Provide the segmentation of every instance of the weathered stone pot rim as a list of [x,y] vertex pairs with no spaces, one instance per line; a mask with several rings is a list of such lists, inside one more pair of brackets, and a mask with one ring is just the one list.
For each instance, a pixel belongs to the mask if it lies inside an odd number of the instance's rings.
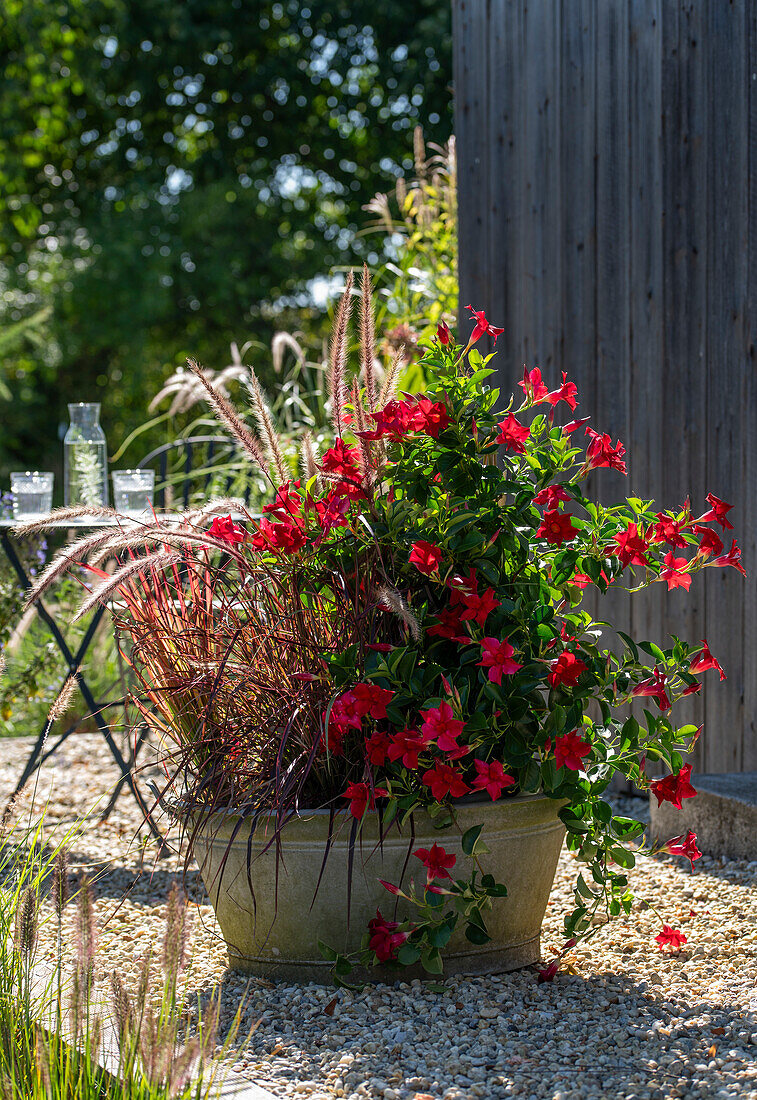
[[[524,804],[538,800],[560,801],[567,806],[567,800],[563,797],[555,798],[547,792],[530,792],[491,800],[488,796],[478,797],[466,797],[458,800],[449,808],[465,810],[471,808]],[[249,815],[245,815],[238,809],[230,807],[206,808],[198,806],[187,809],[178,801],[164,804],[166,809],[172,816],[186,820],[219,817],[246,819]],[[339,806],[334,809],[323,807],[304,809],[288,817],[286,823],[318,817],[324,817],[349,814],[349,806]],[[259,816],[258,821],[277,820],[277,815],[272,812],[267,812]],[[366,810],[366,817],[378,818],[378,810]],[[421,808],[419,813],[427,813],[425,809]]]

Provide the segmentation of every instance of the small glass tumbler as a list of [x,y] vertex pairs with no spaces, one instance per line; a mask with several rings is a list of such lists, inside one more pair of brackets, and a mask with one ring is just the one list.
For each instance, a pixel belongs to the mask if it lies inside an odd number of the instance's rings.
[[50,472],[26,471],[24,472],[12,472],[10,476],[12,498],[13,518],[20,521],[31,520],[51,512],[54,478],[54,474]]
[[114,507],[117,512],[132,516],[140,516],[150,511],[153,501],[155,474],[153,470],[146,469],[116,471],[112,473],[114,496]]

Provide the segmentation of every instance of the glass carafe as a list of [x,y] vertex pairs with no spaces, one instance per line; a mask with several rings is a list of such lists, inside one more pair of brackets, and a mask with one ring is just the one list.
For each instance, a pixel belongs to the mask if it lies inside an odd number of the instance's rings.
[[73,403],[68,405],[70,424],[64,439],[64,499],[66,505],[108,505],[107,471],[107,452],[105,435],[99,423],[100,403]]

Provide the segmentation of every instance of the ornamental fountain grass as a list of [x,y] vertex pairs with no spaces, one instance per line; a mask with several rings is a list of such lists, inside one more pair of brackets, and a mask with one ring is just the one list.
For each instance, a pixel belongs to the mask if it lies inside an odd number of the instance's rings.
[[[197,856],[234,964],[263,975],[314,977],[330,965],[341,982],[353,971],[395,977],[406,968],[428,972],[505,969],[537,960],[541,922],[563,837],[583,867],[565,923],[566,949],[633,905],[627,874],[642,848],[642,823],[615,815],[604,795],[616,774],[676,805],[694,793],[683,757],[699,736],[698,728],[671,723],[672,704],[700,689],[699,674],[720,667],[707,648],[674,638],[669,649],[619,633],[612,647],[582,603],[587,588],[690,587],[696,572],[730,565],[743,572],[735,541],[727,551],[716,528],[729,529],[728,505],[712,495],[698,518],[687,505],[666,512],[632,495],[610,508],[587,499],[582,487],[589,472],[604,466],[626,475],[624,447],[574,415],[579,395],[567,376],[552,390],[537,369],[526,370],[504,410],[477,340],[498,334],[480,311],[468,345],[460,347],[444,324],[422,357],[427,393],[397,396],[402,350],[377,384],[370,279],[365,269],[359,299],[360,361],[350,370],[348,347],[352,278],[338,307],[330,350],[329,394],[335,443],[321,456],[305,436],[299,479],[287,469],[263,393],[252,384],[255,434],[195,364],[190,364],[216,413],[271,483],[271,499],[260,518],[223,499],[186,513],[175,522],[122,523],[66,549],[40,579],[34,597],[85,557],[99,580],[81,610],[112,599],[115,624],[132,642],[131,659],[141,688],[135,701],[160,738],[165,780],[160,799],[173,804],[183,823],[187,856]],[[699,856],[693,834],[673,839],[665,848],[693,860]],[[680,948],[681,934],[665,923],[658,939],[661,950]],[[659,760],[671,774],[650,783],[644,763]],[[629,709],[638,697],[650,700],[642,725]],[[113,576],[98,569],[113,554],[123,563]],[[540,976],[553,977],[561,955]]]

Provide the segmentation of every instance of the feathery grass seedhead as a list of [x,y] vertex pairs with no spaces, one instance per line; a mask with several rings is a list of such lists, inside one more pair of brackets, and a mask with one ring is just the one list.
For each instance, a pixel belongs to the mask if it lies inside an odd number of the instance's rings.
[[114,574],[104,580],[92,590],[91,594],[78,608],[73,618],[74,622],[78,621],[98,604],[107,599],[133,577],[146,572],[153,568],[165,570],[181,562],[181,556],[178,552],[168,553],[162,550],[146,556],[135,559],[122,567]]
[[285,331],[279,331],[274,334],[271,344],[272,362],[275,373],[280,374],[283,367],[285,352],[288,348],[293,353],[299,365],[304,365],[306,358],[305,351],[293,335]]
[[170,892],[167,904],[166,926],[162,950],[162,968],[169,984],[174,986],[185,965],[188,936],[188,914],[186,898],[178,884],[174,883]]
[[426,150],[423,135],[423,130],[422,126],[418,125],[414,128],[414,162],[416,174],[419,181],[425,180],[427,173]]
[[39,576],[36,582],[29,590],[23,608],[27,609],[41,597],[59,577],[68,572],[72,565],[87,558],[90,553],[107,544],[122,534],[121,529],[116,525],[94,534],[89,534],[63,547],[51,560]]
[[343,425],[342,421],[347,392],[345,377],[347,352],[347,335],[352,303],[353,275],[349,270],[343,294],[338,305],[335,317],[329,353],[328,386],[328,395],[330,400],[332,425],[337,436],[341,437]]
[[268,448],[268,456],[278,484],[282,484],[289,480],[289,473],[280,443],[263,390],[255,373],[250,371],[250,387],[253,412],[255,416],[261,436]]
[[55,523],[85,518],[110,518],[116,521],[120,515],[113,509],[105,506],[91,505],[78,505],[76,506],[59,508],[54,510],[41,519],[20,524],[13,527],[14,536],[24,537],[47,529]]
[[60,848],[56,855],[52,878],[52,893],[54,908],[59,921],[62,917],[63,911],[70,897],[68,874],[68,851],[64,848]]
[[269,476],[268,464],[260,442],[256,439],[243,422],[227,398],[216,389],[209,380],[200,364],[192,359],[187,359],[189,368],[199,380],[206,391],[209,402],[221,421],[238,441],[242,447],[253,459],[264,473]]
[[386,606],[401,619],[415,641],[419,641],[422,633],[420,624],[408,602],[397,590],[387,585],[382,585],[378,591],[379,601]]
[[303,436],[301,444],[300,454],[301,470],[307,482],[314,476],[318,475],[320,468],[320,463],[316,448],[311,434],[308,430]]
[[78,683],[75,675],[69,675],[63,683],[57,697],[53,703],[48,714],[48,723],[51,724],[59,719],[68,709]]
[[42,1083],[46,1096],[53,1097],[52,1089],[50,1059],[50,1053],[47,1034],[40,1024],[35,1023],[34,1028],[34,1041],[35,1057],[36,1063],[39,1069]]
[[371,277],[367,264],[364,264],[361,283],[360,318],[360,342],[363,380],[365,384],[366,404],[369,411],[375,411],[377,394],[374,371],[375,351],[375,327],[373,306]]
[[119,1046],[123,1050],[130,1046],[134,1021],[129,995],[118,972],[114,971],[110,974],[111,995],[116,1033],[118,1038]]
[[39,924],[38,913],[38,903],[36,894],[32,886],[27,886],[22,893],[17,906],[14,936],[14,946],[26,960],[30,959],[34,952],[37,942]]
[[378,400],[378,407],[382,409],[389,401],[394,399],[396,395],[402,370],[405,363],[405,352],[404,345],[400,345],[395,351],[393,355],[388,369],[386,373]]
[[[74,927],[75,945],[77,961],[84,975],[90,975],[96,948],[96,926],[94,896],[92,886],[89,878],[85,873],[80,879]],[[89,987],[89,978],[87,977],[85,986]]]

